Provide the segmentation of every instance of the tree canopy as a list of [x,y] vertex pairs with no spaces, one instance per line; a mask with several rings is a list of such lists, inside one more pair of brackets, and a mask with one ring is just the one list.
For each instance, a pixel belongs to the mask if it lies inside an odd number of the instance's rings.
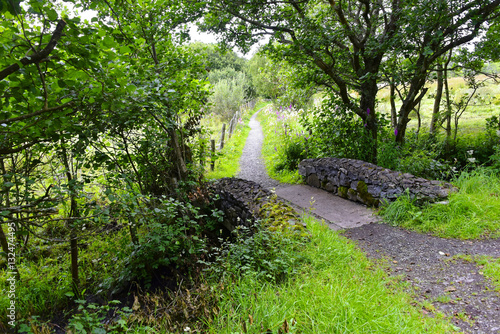
[[[206,12],[201,24],[202,28],[222,35],[226,43],[238,45],[245,51],[263,35],[271,36],[267,47],[273,57],[286,60],[301,69],[303,80],[327,87],[349,111],[355,112],[363,120],[375,143],[377,138],[376,94],[380,85],[385,84],[394,59],[404,57],[408,63],[405,72],[393,79],[397,84],[403,82],[409,86],[402,97],[402,103],[397,113],[395,140],[399,142],[404,140],[409,115],[425,94],[425,82],[436,61],[448,51],[472,41],[486,31],[487,25],[498,17],[500,0],[489,1],[475,0],[442,0],[402,1],[398,0],[322,1],[315,0],[297,1],[281,1],[268,0],[251,2],[233,1],[203,1]],[[376,160],[376,145],[372,149],[372,160]]]

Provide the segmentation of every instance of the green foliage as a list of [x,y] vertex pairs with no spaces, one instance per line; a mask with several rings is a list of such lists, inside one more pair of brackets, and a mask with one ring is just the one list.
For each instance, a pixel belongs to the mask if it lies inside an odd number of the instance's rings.
[[487,170],[478,168],[469,172],[464,171],[453,183],[459,188],[458,192],[450,194],[448,201],[440,203],[427,204],[422,207],[418,206],[415,201],[408,196],[401,196],[395,201],[382,208],[381,213],[383,219],[389,223],[425,233],[431,233],[441,237],[466,239],[489,238],[495,238],[500,236],[500,179],[498,175]]
[[234,240],[222,243],[220,248],[215,254],[215,263],[209,264],[207,271],[210,277],[216,281],[222,279],[226,280],[235,277],[251,277],[255,280],[261,282],[268,282],[279,283],[294,276],[298,270],[298,265],[303,262],[303,259],[297,251],[304,242],[290,234],[284,234],[279,231],[271,231],[258,221],[255,225],[249,228],[240,225],[233,233]]
[[[64,9],[63,4],[45,1],[29,1],[19,8],[16,17],[2,6],[0,74],[0,209],[2,221],[13,220],[18,230],[16,256],[19,273],[18,310],[22,317],[41,315],[46,319],[68,305],[67,293],[74,289],[74,294],[105,293],[112,289],[116,278],[126,282],[134,275],[147,280],[153,269],[167,263],[183,265],[182,259],[193,259],[173,252],[199,253],[204,243],[201,231],[209,231],[217,220],[210,211],[199,210],[181,197],[195,187],[200,172],[192,156],[201,150],[193,146],[198,144],[199,125],[209,93],[205,67],[200,57],[192,51],[179,46],[185,36],[177,12],[181,4],[167,0],[127,3],[112,0],[104,2],[70,2],[78,10],[93,9],[95,14],[90,22],[74,16],[73,10]],[[163,195],[175,198],[175,215],[167,203],[159,203],[154,199]],[[122,230],[110,241],[105,232],[112,224]],[[70,240],[78,246],[71,251],[78,261],[72,261],[67,253]],[[79,276],[71,276],[70,267],[79,269]],[[2,268],[0,279],[3,285],[7,274]],[[150,268],[143,267],[140,259],[149,261]],[[9,301],[2,297],[0,305]]]
[[264,136],[264,141],[262,151],[265,158],[268,174],[273,178],[286,183],[299,183],[301,179],[296,168],[302,157],[306,157],[306,151],[308,147],[307,139],[300,125],[297,121],[299,111],[291,105],[284,107],[272,107],[263,109],[259,114],[258,118],[263,128]]
[[248,88],[247,80],[245,74],[239,71],[236,76],[232,78],[224,79],[219,80],[213,87],[212,94],[209,99],[209,103],[211,104],[210,110],[217,115],[221,116],[224,120],[229,121],[234,114],[245,101],[246,91]]
[[315,90],[313,85],[305,83],[301,80],[299,71],[286,61],[281,61],[273,60],[267,55],[265,51],[261,51],[253,56],[248,63],[247,70],[251,76],[253,85],[258,95],[264,98],[272,99],[276,105],[284,105],[291,104],[298,108],[305,108],[310,106],[313,94]]
[[335,98],[326,98],[320,106],[314,108],[306,113],[302,113],[300,121],[306,130],[311,132],[312,136],[309,143],[310,149],[309,157],[330,157],[359,159],[365,161],[370,161],[370,152],[369,148],[373,143],[369,133],[363,125],[363,121],[355,114],[348,111],[341,101]]
[[[202,55],[206,60],[207,66],[210,74],[215,71],[220,70],[226,70],[231,69],[237,72],[242,72],[244,69],[246,63],[245,59],[238,56],[233,50],[223,49],[220,45],[214,44],[210,44],[199,42],[195,42],[188,45],[187,48],[191,50],[195,53]],[[209,82],[216,83],[211,81]]]
[[88,303],[84,300],[75,300],[79,304],[78,309],[78,313],[74,315],[70,320],[67,329],[71,332],[80,333],[87,334],[85,333],[100,334],[118,332],[124,331],[128,329],[127,323],[127,319],[133,311],[127,307],[116,310],[113,314],[113,321],[109,324],[103,324],[103,320],[107,318],[109,313],[113,308],[109,305],[120,304],[120,302],[115,300],[111,301],[106,305],[97,305],[92,303]]
[[[285,281],[277,283],[263,279],[257,279],[245,271],[233,277],[226,277],[222,282],[219,291],[219,310],[213,319],[206,319],[209,333],[231,333],[245,331],[249,333],[276,332],[286,332],[286,328],[294,333],[335,333],[339,332],[366,333],[385,333],[420,332],[441,333],[451,331],[453,327],[440,319],[443,315],[437,314],[433,317],[423,316],[416,307],[411,306],[410,297],[403,293],[400,285],[388,278],[382,269],[374,269],[372,263],[366,259],[365,255],[328,227],[307,216],[304,220],[311,232],[309,242],[300,244],[294,252],[300,257],[300,261],[287,261],[288,269],[294,275]],[[248,245],[243,242],[241,255],[246,256],[252,253],[243,251]]]
[[[125,261],[125,269],[121,274],[120,280],[125,281],[135,278],[149,282],[154,272],[160,268],[177,268],[183,271],[189,271],[191,266],[200,256],[206,252],[206,237],[202,237],[212,231],[219,225],[223,213],[213,208],[207,203],[200,207],[195,206],[191,203],[163,196],[155,199],[149,199],[150,203],[142,212],[143,220],[138,227],[138,240],[131,246],[132,251]],[[203,193],[201,189],[190,197],[203,200]]]

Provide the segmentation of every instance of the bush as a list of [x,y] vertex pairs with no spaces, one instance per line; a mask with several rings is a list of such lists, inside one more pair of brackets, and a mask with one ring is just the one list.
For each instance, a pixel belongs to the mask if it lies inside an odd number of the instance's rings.
[[245,99],[249,88],[249,82],[243,72],[238,72],[231,76],[225,77],[224,73],[216,73],[210,74],[213,76],[212,80],[220,79],[213,85],[212,94],[209,98],[210,108],[212,112],[223,117],[224,119],[229,120]]
[[322,105],[313,109],[308,113],[303,113],[300,121],[308,132],[309,130],[313,135],[309,144],[310,149],[309,153],[309,157],[332,157],[358,159],[366,161],[369,159],[372,142],[370,135],[366,130],[361,119],[354,113],[350,111],[336,98],[324,99]]
[[307,158],[306,145],[305,141],[301,138],[286,143],[284,149],[283,154],[281,158],[282,160],[275,165],[275,170],[278,172],[283,170],[292,171],[296,170],[300,161]]
[[299,266],[296,264],[304,260],[296,250],[306,238],[298,238],[291,234],[284,233],[280,230],[272,232],[268,229],[261,222],[257,222],[251,227],[240,226],[233,232],[234,240],[223,242],[221,247],[215,254],[215,264],[209,264],[206,270],[214,279],[219,280],[226,276],[248,276],[252,277],[256,280],[266,281],[276,283],[281,282],[298,272]]

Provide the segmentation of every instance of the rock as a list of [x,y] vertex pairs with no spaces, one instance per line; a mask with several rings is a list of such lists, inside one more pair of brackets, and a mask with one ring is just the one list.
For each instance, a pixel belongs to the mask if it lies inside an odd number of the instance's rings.
[[380,202],[387,200],[394,200],[408,191],[411,197],[416,199],[420,202],[425,201],[444,201],[450,193],[457,190],[454,186],[448,183],[418,178],[411,174],[392,171],[363,161],[343,158],[322,158],[320,159],[305,159],[299,165],[299,172],[309,185],[326,190],[344,198],[364,203],[369,206],[378,206]]

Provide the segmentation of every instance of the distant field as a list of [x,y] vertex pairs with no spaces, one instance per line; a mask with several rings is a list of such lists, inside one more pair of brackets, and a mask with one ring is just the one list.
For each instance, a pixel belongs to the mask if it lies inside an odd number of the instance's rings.
[[[500,115],[500,85],[489,80],[477,91],[474,98],[460,119],[458,135],[460,135],[483,130],[485,126],[485,119],[494,115]],[[437,84],[435,82],[427,85],[428,89],[426,96],[422,99],[420,111],[422,122],[422,127],[421,131],[428,131],[432,113]],[[449,78],[450,93],[452,100],[458,101],[464,94],[472,92],[466,85],[465,81],[460,77]],[[380,90],[377,96],[379,102],[378,111],[385,114],[390,115],[390,89],[387,87]],[[412,112],[409,128],[417,128],[417,116],[415,112]],[[443,92],[440,111],[444,110],[445,97]],[[396,102],[398,108],[401,104],[401,100],[397,97]],[[478,80],[484,80],[486,76],[477,76]]]

